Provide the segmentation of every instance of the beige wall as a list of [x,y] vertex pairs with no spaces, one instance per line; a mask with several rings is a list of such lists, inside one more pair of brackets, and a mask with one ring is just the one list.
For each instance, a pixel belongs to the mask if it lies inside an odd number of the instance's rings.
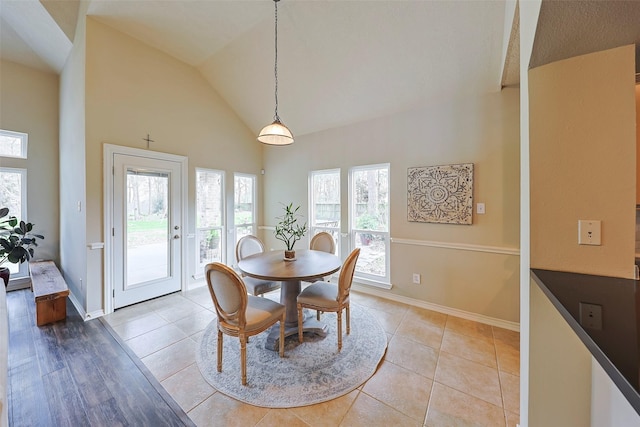
[[530,360],[528,378],[529,388],[528,425],[526,420],[522,420],[523,425],[532,427],[543,426],[591,426],[591,368],[592,358],[589,351],[534,281],[531,279],[530,346]]
[[[635,88],[636,110],[636,165],[640,165],[640,84],[636,84]],[[640,168],[636,167],[636,204],[640,204]]]
[[533,48],[538,19],[542,0],[530,0],[526,2],[518,2],[519,17],[520,61],[520,175],[520,239],[521,243],[520,260],[520,426],[527,427],[528,423],[529,386],[528,382],[529,372],[529,343],[530,321],[530,175],[529,148],[530,144],[529,125],[529,77],[528,72],[529,62]]
[[[230,222],[233,218],[233,171],[256,174],[261,187],[262,148],[252,133],[194,68],[88,17],[87,22],[86,96],[86,152],[87,242],[103,242],[103,143],[146,149],[146,142],[142,140],[148,133],[154,141],[150,150],[189,157],[188,231],[182,236],[195,232],[195,167],[218,169],[226,171],[227,217]],[[89,311],[101,307],[103,270],[101,253],[99,257],[89,259]],[[195,272],[195,239],[189,239],[188,277],[201,272]],[[100,251],[89,251],[91,256]]]
[[36,249],[35,257],[41,259],[51,259],[59,263],[59,215],[58,124],[59,110],[58,105],[59,87],[57,75],[40,71],[8,61],[0,61],[0,128],[15,131],[28,133],[28,159],[18,159],[0,158],[0,167],[27,168],[27,219],[35,225],[37,232],[43,234],[45,238]]
[[[436,106],[419,108],[376,120],[298,137],[293,145],[288,147],[265,147],[265,225],[273,226],[283,203],[301,204],[303,216],[308,217],[307,185],[309,171],[340,167],[342,175],[343,232],[347,231],[346,210],[348,203],[348,169],[352,166],[383,163],[390,163],[391,238],[519,249],[519,95],[517,89],[506,89],[498,93],[460,100],[447,100]],[[389,293],[497,319],[518,322],[519,275],[518,256],[391,243],[391,282],[393,286]],[[472,226],[417,223],[407,221],[407,167],[438,165],[454,163],[474,163],[474,202],[485,202],[487,214],[474,216]],[[281,248],[281,243],[275,240],[271,231],[265,230],[263,236],[269,248]],[[421,273],[422,285],[412,284],[412,273]],[[342,239],[344,255],[348,249],[348,239]],[[296,124],[289,123],[294,133]]]
[[[531,173],[531,267],[627,278],[634,278],[636,171],[635,95],[634,90],[634,45],[618,48],[553,63],[531,70],[529,79],[531,146],[530,153]],[[602,220],[602,246],[577,245],[578,219]]]
[[[628,278],[633,278],[636,180],[636,150],[634,75],[634,46],[619,48],[577,57],[533,69],[529,71],[530,127],[530,199],[531,267]],[[521,374],[524,389],[528,414],[521,420],[524,425],[601,425],[598,420],[617,417],[610,408],[625,404],[611,390],[611,380],[594,374],[597,370],[589,352],[533,281],[530,293],[530,338],[520,350],[528,360],[528,367]],[[577,219],[602,219],[602,246],[578,246],[577,241]],[[599,400],[606,394],[611,403],[610,407]],[[596,388],[592,389],[592,376],[597,379]]]

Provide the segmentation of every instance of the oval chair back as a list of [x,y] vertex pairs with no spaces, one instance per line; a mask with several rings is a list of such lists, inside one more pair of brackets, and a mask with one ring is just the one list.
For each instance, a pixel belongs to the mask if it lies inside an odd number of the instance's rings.
[[343,264],[339,277],[337,302],[341,304],[348,299],[352,283],[356,265],[360,252],[360,248],[357,248],[351,252]]
[[224,264],[218,263],[211,263],[206,265],[205,270],[205,274],[209,290],[220,324],[225,333],[230,333],[237,336],[237,331],[244,327],[246,322],[245,314],[247,305],[248,297],[246,288],[242,280],[234,270]]
[[[313,236],[310,242],[310,249],[335,254],[336,248],[335,241],[330,233],[322,231],[318,233]],[[308,282],[313,283],[319,281],[330,281],[331,276],[308,280]],[[318,314],[318,321],[319,319],[319,312]]]
[[313,284],[304,289],[297,297],[298,331],[298,339],[301,344],[303,341],[303,308],[315,309],[318,313],[321,311],[332,312],[336,312],[337,322],[337,330],[338,352],[342,347],[342,311],[345,310],[346,314],[346,333],[350,334],[350,306],[349,295],[356,265],[360,252],[360,248],[356,248],[349,255],[344,262],[340,272],[339,281],[337,287],[334,283],[320,282]]
[[[265,252],[263,242],[257,237],[253,235],[242,236],[237,243],[235,248],[236,262],[238,262],[247,257],[256,254]],[[252,295],[257,296],[263,296],[265,293],[279,289],[281,285],[279,282],[248,277],[246,275],[242,274],[245,286]]]
[[276,323],[280,321],[279,356],[284,357],[284,336],[286,312],[284,306],[268,299],[249,296],[242,278],[231,268],[223,264],[215,262],[205,265],[205,275],[210,294],[214,303],[217,316],[217,371],[222,372],[223,333],[231,336],[238,337],[240,342],[241,376],[241,381],[244,386],[247,382],[246,355],[246,346],[248,337],[258,334],[266,330]]
[[315,250],[326,252],[328,253],[335,254],[336,248],[335,242],[333,237],[330,233],[326,232],[318,232],[311,240],[310,245],[310,249]]
[[236,245],[236,261],[239,261],[251,255],[264,252],[264,245],[262,241],[257,237],[253,235],[248,235],[241,238]]

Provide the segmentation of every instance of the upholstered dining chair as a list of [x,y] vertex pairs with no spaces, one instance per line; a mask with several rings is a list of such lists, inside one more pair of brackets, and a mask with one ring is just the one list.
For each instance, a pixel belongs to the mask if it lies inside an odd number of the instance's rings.
[[[335,240],[331,234],[323,231],[318,233],[313,236],[310,242],[310,249],[335,254],[336,250]],[[306,282],[310,283],[314,283],[318,281],[322,281],[329,282],[331,277],[328,276],[323,278],[311,279]],[[321,311],[317,311],[316,318],[320,320]]]
[[256,335],[266,330],[276,323],[280,321],[279,356],[284,357],[285,306],[266,298],[261,298],[249,295],[241,277],[231,268],[223,264],[215,262],[205,265],[205,274],[210,294],[214,304],[217,316],[218,335],[217,340],[217,371],[222,372],[223,333],[240,339],[241,375],[242,386],[247,384],[246,367],[246,345],[248,337]]
[[299,342],[303,343],[303,307],[325,312],[337,312],[338,351],[342,349],[342,311],[345,310],[346,314],[346,333],[350,334],[350,318],[349,295],[357,260],[360,252],[360,247],[351,252],[344,262],[339,275],[338,284],[326,282],[317,282],[304,289],[297,297],[298,333]]
[[[331,234],[323,231],[318,233],[313,236],[310,242],[310,249],[335,254],[336,250],[335,240]],[[330,277],[326,277],[324,278],[309,280],[309,282],[313,283],[317,281],[329,281]]]
[[[264,252],[264,244],[259,238],[253,235],[243,236],[237,243],[235,249],[236,261],[239,261],[251,255]],[[265,293],[279,289],[281,286],[279,282],[254,278],[243,275],[243,280],[249,293],[255,296],[261,296]]]
[[333,254],[335,254],[336,248],[335,242],[333,237],[330,233],[322,231],[318,233],[313,236],[310,242],[310,249],[315,250],[321,251]]

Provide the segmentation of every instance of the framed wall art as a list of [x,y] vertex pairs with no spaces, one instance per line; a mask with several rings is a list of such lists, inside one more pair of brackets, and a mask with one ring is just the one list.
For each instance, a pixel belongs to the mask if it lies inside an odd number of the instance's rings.
[[446,165],[409,168],[407,177],[408,189],[408,221],[451,224],[472,224],[473,198],[473,163]]

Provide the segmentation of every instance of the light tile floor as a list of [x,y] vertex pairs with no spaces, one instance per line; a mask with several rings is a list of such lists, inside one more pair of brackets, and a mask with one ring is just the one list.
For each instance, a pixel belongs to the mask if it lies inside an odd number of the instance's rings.
[[[231,426],[399,426],[506,426],[515,427],[519,418],[519,333],[352,291],[352,302],[367,307],[376,314],[388,337],[388,348],[383,362],[374,376],[356,390],[332,401],[305,407],[285,409],[269,409],[247,405],[216,391],[202,377],[195,361],[196,345],[204,329],[215,317],[213,306],[206,286],[182,294],[178,293],[118,310],[104,318],[138,356],[162,385],[198,426],[220,425]],[[276,300],[280,295],[277,291],[267,296]]]

